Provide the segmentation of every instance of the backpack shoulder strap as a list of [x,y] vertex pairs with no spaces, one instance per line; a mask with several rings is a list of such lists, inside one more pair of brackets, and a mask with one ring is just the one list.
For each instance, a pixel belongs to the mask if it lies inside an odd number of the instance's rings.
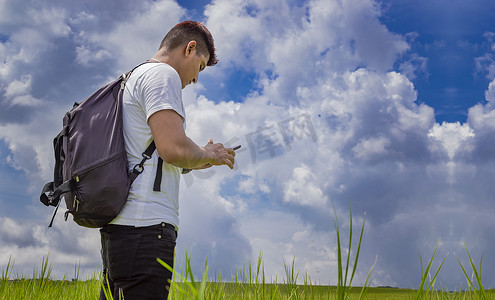
[[[139,164],[135,165],[132,171],[129,175],[130,179],[131,179],[131,183],[143,172],[144,168],[144,164],[146,160],[151,159],[152,155],[156,148],[155,142],[153,140],[146,150],[142,154],[143,158]],[[162,171],[163,163],[163,159],[160,157],[158,157],[158,161],[156,173],[154,182],[153,191],[161,191]],[[147,63],[160,63],[157,61],[152,60],[148,60],[138,65],[129,72],[122,75],[123,77],[122,87],[124,86],[133,71],[140,66]]]

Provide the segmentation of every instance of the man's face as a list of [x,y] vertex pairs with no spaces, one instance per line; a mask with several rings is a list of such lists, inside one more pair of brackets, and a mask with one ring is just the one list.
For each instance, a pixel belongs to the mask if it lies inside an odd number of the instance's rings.
[[205,56],[204,54],[198,54],[194,48],[189,55],[186,57],[183,65],[181,77],[182,84],[182,88],[184,88],[191,83],[196,83],[198,80],[198,75],[206,66],[209,59],[209,55]]

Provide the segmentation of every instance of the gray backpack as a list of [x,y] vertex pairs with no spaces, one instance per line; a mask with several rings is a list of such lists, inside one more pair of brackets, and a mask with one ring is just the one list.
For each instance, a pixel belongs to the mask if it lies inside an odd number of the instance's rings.
[[[81,103],[76,103],[63,119],[63,128],[53,141],[55,156],[54,181],[47,183],[43,188],[40,200],[44,205],[56,207],[49,225],[51,227],[63,195],[67,208],[65,215],[66,221],[69,213],[73,215],[74,222],[82,226],[92,228],[102,227],[115,218],[122,208],[127,200],[130,185],[138,175],[142,173],[145,161],[149,159],[156,148],[154,140],[143,153],[143,160],[129,172],[123,132],[122,99],[125,84],[133,70],[121,76],[116,80],[101,88]],[[159,158],[154,190],[160,191],[162,158]]]

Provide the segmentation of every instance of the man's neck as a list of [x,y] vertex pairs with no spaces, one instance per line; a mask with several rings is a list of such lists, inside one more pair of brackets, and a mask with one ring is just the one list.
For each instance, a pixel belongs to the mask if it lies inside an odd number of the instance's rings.
[[157,62],[164,63],[168,64],[169,65],[173,68],[180,74],[181,64],[183,60],[182,56],[184,56],[180,47],[177,48],[171,51],[167,52],[164,50],[160,49],[150,60]]

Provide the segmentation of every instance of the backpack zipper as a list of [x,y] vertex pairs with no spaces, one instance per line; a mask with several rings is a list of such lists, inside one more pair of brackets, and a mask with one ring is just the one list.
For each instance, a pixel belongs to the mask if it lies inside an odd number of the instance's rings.
[[[78,198],[77,200],[77,195],[74,195],[73,209],[74,207],[76,212],[77,212],[79,207],[80,200]],[[79,176],[76,176],[75,179],[76,182],[79,182],[80,181]]]
[[75,194],[74,196],[73,205],[73,209],[74,207],[76,212],[77,212],[79,207],[80,200],[76,198],[78,197]]

